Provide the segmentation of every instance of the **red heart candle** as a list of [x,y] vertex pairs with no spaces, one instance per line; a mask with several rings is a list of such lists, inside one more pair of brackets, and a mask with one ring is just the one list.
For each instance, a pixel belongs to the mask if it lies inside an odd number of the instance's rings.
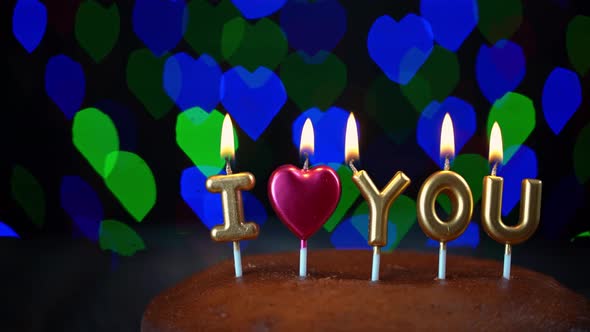
[[292,165],[284,165],[275,170],[269,179],[268,190],[271,204],[280,219],[300,240],[306,240],[323,226],[335,209],[340,198],[341,186],[337,173],[331,168],[326,166],[319,166],[304,170]]
[[306,159],[302,169],[292,165],[284,165],[275,170],[269,179],[268,188],[269,199],[274,210],[282,222],[301,240],[300,259],[300,277],[306,277],[307,255],[307,239],[322,227],[334,211],[339,201],[341,192],[341,185],[337,173],[329,166],[308,167],[309,163],[308,154],[313,151],[313,143],[314,137],[312,123],[308,118],[304,125],[301,139],[300,150]]

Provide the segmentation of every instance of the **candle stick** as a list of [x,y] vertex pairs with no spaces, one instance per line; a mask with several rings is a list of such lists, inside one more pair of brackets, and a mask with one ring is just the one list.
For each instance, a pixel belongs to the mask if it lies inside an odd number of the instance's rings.
[[221,193],[224,220],[224,224],[213,227],[211,231],[211,237],[214,241],[221,242],[233,242],[233,249],[235,274],[237,278],[242,276],[242,269],[240,247],[239,240],[252,239],[256,238],[259,233],[259,228],[257,224],[253,222],[245,222],[242,200],[241,190],[250,190],[254,187],[255,179],[251,173],[243,172],[234,174],[231,168],[231,159],[234,154],[234,145],[233,128],[230,117],[226,114],[222,129],[220,154],[226,161],[225,169],[227,175],[217,175],[209,177],[206,182],[206,187],[208,191],[215,193]]
[[268,190],[269,198],[272,206],[282,222],[300,239],[300,245],[299,276],[304,279],[307,275],[307,241],[329,218],[337,206],[341,192],[341,185],[337,173],[331,168],[326,166],[310,167],[309,156],[314,150],[314,134],[311,120],[306,119],[302,132],[300,146],[300,153],[305,159],[302,169],[292,165],[284,165],[275,170],[269,179]]
[[[417,214],[419,224],[426,235],[440,243],[439,250],[439,258],[438,279],[446,279],[446,243],[460,236],[466,229],[471,219],[473,208],[473,199],[471,190],[464,178],[450,170],[450,161],[454,154],[454,133],[450,116],[447,112],[444,118],[441,133],[441,157],[445,157],[444,169],[433,174],[426,179],[418,193]],[[439,218],[435,208],[436,199],[441,193],[445,193],[450,198],[452,211],[449,220],[444,221]]]
[[387,227],[389,210],[392,204],[396,199],[410,184],[410,179],[401,171],[397,172],[381,192],[379,191],[367,173],[363,170],[358,171],[354,164],[355,159],[359,159],[358,138],[358,133],[355,119],[352,113],[348,117],[345,141],[345,159],[348,163],[353,173],[352,179],[367,202],[369,209],[369,233],[368,242],[373,248],[373,257],[372,264],[371,281],[379,281],[380,259],[380,254],[381,248],[387,244]]
[[490,139],[489,161],[493,165],[491,175],[484,177],[482,196],[482,224],[483,228],[490,237],[496,241],[505,245],[505,249],[503,271],[503,278],[510,279],[511,254],[512,249],[511,246],[525,241],[530,238],[537,228],[540,220],[541,200],[542,182],[536,179],[526,179],[522,180],[521,199],[520,218],[518,224],[514,226],[508,226],[504,224],[501,218],[502,197],[503,185],[503,178],[496,175],[497,169],[503,158],[503,147],[500,126],[495,122],[492,128]]
[[[309,154],[313,152],[315,139],[313,128],[311,121],[308,117],[305,122],[302,130],[302,134],[300,140],[300,152],[304,157],[304,163],[302,168],[304,172],[309,171]],[[299,272],[299,276],[303,278],[307,277],[307,239],[300,239],[300,251]]]

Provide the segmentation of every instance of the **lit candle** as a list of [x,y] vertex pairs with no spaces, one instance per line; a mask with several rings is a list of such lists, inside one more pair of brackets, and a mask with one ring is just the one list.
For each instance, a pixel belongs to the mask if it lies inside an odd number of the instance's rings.
[[498,165],[502,164],[503,156],[503,147],[500,127],[496,121],[492,128],[490,139],[489,156],[489,160],[492,165],[491,175],[484,177],[483,183],[482,202],[482,224],[483,228],[489,236],[497,242],[505,244],[505,250],[503,270],[503,278],[510,279],[511,252],[511,246],[526,241],[536,230],[539,224],[540,218],[541,203],[542,181],[535,179],[526,179],[522,180],[521,198],[520,219],[517,225],[513,226],[508,226],[503,223],[501,216],[503,182],[503,178],[496,175]]
[[[418,194],[417,209],[417,216],[419,224],[426,235],[440,243],[439,258],[438,279],[446,279],[446,243],[460,236],[468,226],[471,219],[473,208],[473,199],[470,187],[461,175],[450,170],[450,161],[454,155],[454,134],[452,122],[448,112],[444,118],[441,133],[441,146],[440,151],[441,157],[445,158],[444,170],[436,172],[427,178],[423,184]],[[452,211],[449,220],[445,221],[440,219],[435,209],[436,199],[442,192],[450,198]]]
[[352,112],[348,118],[345,141],[345,160],[349,165],[353,172],[352,180],[356,185],[369,206],[369,229],[368,244],[373,246],[373,253],[371,281],[379,281],[380,257],[380,248],[387,244],[387,229],[389,209],[398,196],[408,187],[411,181],[403,172],[398,171],[385,187],[383,190],[379,191],[365,170],[357,170],[353,162],[359,159],[358,134],[355,118]]
[[213,227],[211,231],[211,237],[214,241],[221,242],[233,242],[234,265],[236,277],[242,277],[242,269],[240,247],[239,240],[253,239],[257,237],[259,233],[259,228],[257,224],[253,222],[245,222],[243,208],[241,190],[251,190],[255,184],[255,177],[250,172],[233,173],[231,167],[231,160],[234,156],[234,143],[233,128],[231,120],[227,114],[223,123],[221,139],[220,156],[226,160],[226,175],[217,175],[209,177],[206,182],[206,186],[207,190],[213,193],[221,193],[224,222],[224,224]]
[[[311,121],[308,117],[304,124],[300,140],[300,152],[304,157],[303,171],[309,171],[309,155],[314,153],[314,145],[315,139],[313,127]],[[299,276],[304,278],[307,274],[307,239],[301,238],[300,241],[299,272]]]
[[300,251],[299,276],[305,278],[307,274],[307,239],[323,226],[335,209],[340,198],[341,186],[337,173],[331,168],[327,166],[310,167],[309,157],[314,151],[314,134],[311,120],[307,119],[303,128],[300,145],[300,153],[305,159],[302,169],[292,165],[284,165],[276,169],[269,179],[268,192],[271,205],[281,221],[300,239]]

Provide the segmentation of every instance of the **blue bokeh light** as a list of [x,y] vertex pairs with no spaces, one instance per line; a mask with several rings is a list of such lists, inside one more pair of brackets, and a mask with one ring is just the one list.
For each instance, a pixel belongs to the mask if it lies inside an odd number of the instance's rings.
[[367,40],[367,45],[370,56],[390,80],[403,85],[407,84],[414,76],[427,59],[432,51],[433,45],[433,34],[429,22],[422,18],[413,14],[409,14],[399,22],[386,15],[377,18],[370,29]]
[[347,20],[345,10],[337,0],[325,0],[309,1],[289,0],[281,11],[280,18],[280,25],[287,37],[290,47],[306,53],[311,56],[322,50],[329,52],[333,50],[343,37],[346,31]]
[[331,234],[330,239],[331,242],[334,247],[340,249],[369,249],[371,248],[368,244],[367,240],[357,229],[352,223],[352,218],[347,218],[338,224],[338,225]]
[[542,101],[542,105],[545,118],[550,127],[555,134],[559,134],[569,120],[578,109],[582,101],[582,90],[578,75],[574,72],[563,68],[557,67],[551,72],[546,81],[543,90]]
[[221,80],[220,89],[220,95],[222,104],[239,126],[250,137],[255,141],[262,134],[285,103],[287,99],[287,94],[284,85],[278,76],[272,71],[264,67],[257,68],[254,72],[250,72],[243,67],[239,66],[231,69],[224,73]]
[[199,107],[209,112],[215,108],[219,102],[220,94],[219,90],[222,72],[220,68],[213,58],[206,54],[201,55],[200,59],[195,59],[189,55],[183,52],[170,57],[167,60],[164,67],[163,79],[165,91],[181,110],[185,110],[194,107]]
[[507,40],[499,40],[493,47],[489,47],[485,44],[480,47],[476,60],[476,79],[483,94],[491,103],[500,98],[506,93],[512,91],[518,87],[525,75],[525,57],[523,51],[519,45]]
[[184,0],[136,0],[133,9],[132,19],[134,32],[152,52],[155,56],[160,56],[173,48],[179,43],[183,36],[186,29],[187,21],[187,14]]
[[280,9],[285,4],[286,0],[232,0],[232,2],[235,6],[242,14],[245,18],[250,19],[255,19],[264,17],[272,14]]
[[85,77],[82,66],[77,62],[63,54],[54,56],[48,60],[46,67],[45,78],[45,88],[48,95],[55,103],[65,115],[67,119],[71,119],[81,107],[85,96],[85,88],[86,84]]
[[97,194],[92,187],[79,176],[64,176],[61,183],[60,196],[61,206],[84,236],[94,242],[98,241],[100,224],[104,217],[103,207]]
[[310,118],[314,128],[315,144],[315,152],[310,157],[311,164],[343,163],[345,158],[344,153],[344,147],[346,127],[349,112],[337,107],[332,107],[324,112],[317,108],[313,108],[306,111],[299,115],[292,125],[292,143],[299,148],[302,130],[306,119]]
[[[464,233],[460,235],[457,239],[447,242],[447,247],[452,248],[476,248],[479,244],[480,240],[479,229],[480,228],[478,224],[474,222],[470,222],[467,228]],[[439,242],[429,238],[426,243],[426,247],[439,248]]]
[[440,157],[440,141],[443,119],[446,113],[449,113],[452,119],[455,137],[455,156],[459,154],[464,145],[468,142],[475,132],[476,128],[476,117],[473,107],[468,103],[458,98],[452,96],[447,98],[441,103],[434,101],[429,104],[423,111],[419,119],[417,127],[417,141],[422,148],[434,162],[442,168],[444,164],[444,160]]
[[507,216],[513,209],[520,200],[521,192],[521,182],[526,178],[531,178],[533,179],[537,177],[537,160],[535,151],[524,145],[505,148],[506,151],[512,151],[517,150],[507,164],[498,170],[498,175],[504,178],[503,198],[502,207],[502,215]]
[[14,36],[25,49],[30,53],[34,51],[40,43],[45,33],[47,24],[47,11],[44,4],[36,0],[19,0],[14,7],[12,26]]
[[9,226],[3,222],[0,221],[0,237],[9,237],[20,238],[20,236]]
[[420,10],[421,14],[431,25],[435,40],[442,46],[451,51],[456,51],[478,23],[478,8],[476,0],[449,0],[445,1],[435,0],[420,0]]

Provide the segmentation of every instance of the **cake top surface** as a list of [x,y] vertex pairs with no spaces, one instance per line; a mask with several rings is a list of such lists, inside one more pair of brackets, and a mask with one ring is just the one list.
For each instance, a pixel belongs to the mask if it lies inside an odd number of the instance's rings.
[[236,279],[233,273],[233,262],[225,261],[193,276],[157,296],[145,310],[141,331],[247,330],[256,331],[285,331],[298,330],[325,331],[390,330],[503,330],[552,331],[577,329],[590,330],[590,305],[586,299],[564,287],[552,278],[514,265],[510,281],[501,278],[501,266],[499,262],[451,255],[447,259],[447,280],[435,279],[438,259],[434,254],[402,252],[381,255],[381,281],[370,282],[371,251],[320,250],[310,251],[308,259],[308,278],[300,279],[298,275],[298,254],[288,253],[243,257],[244,277]]

